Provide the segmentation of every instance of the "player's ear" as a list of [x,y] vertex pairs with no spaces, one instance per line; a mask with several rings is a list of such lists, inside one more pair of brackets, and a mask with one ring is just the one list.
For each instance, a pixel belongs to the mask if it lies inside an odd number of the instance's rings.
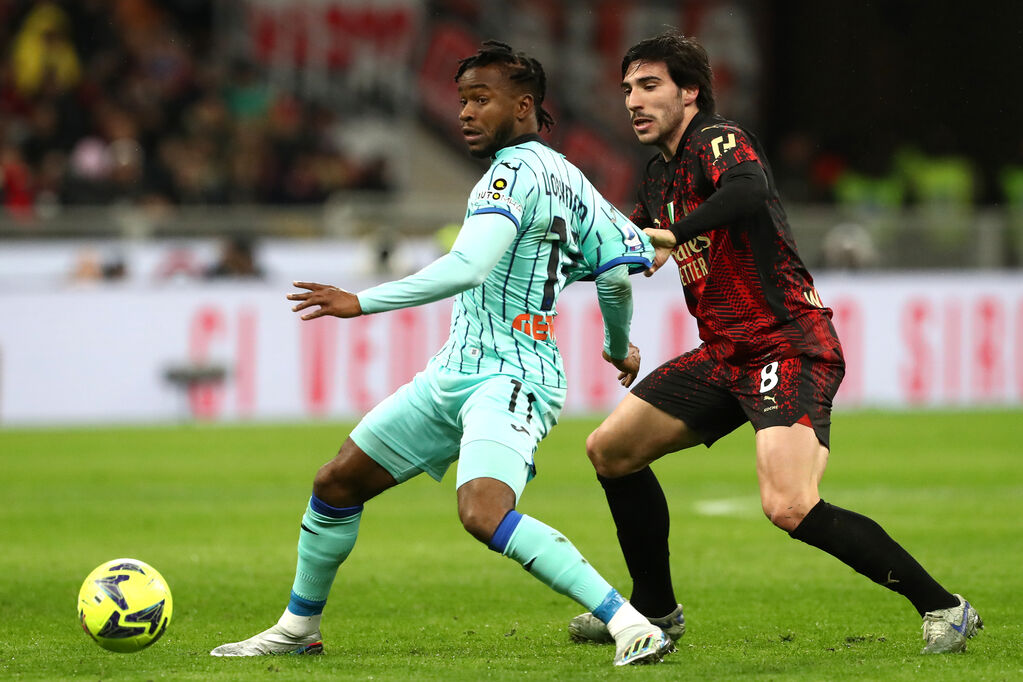
[[690,87],[685,87],[681,88],[683,105],[688,106],[692,104],[696,101],[699,94],[699,86],[692,86]]
[[524,120],[533,115],[534,103],[533,95],[528,93],[524,93],[519,95],[515,111],[517,120]]

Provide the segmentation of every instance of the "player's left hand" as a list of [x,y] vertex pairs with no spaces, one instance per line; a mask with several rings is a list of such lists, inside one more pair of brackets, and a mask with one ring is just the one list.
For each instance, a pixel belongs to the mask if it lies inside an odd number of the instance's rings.
[[677,244],[674,234],[670,230],[654,228],[645,228],[644,231],[650,239],[651,243],[655,250],[653,265],[644,272],[645,277],[649,277],[655,273],[670,257]]
[[360,302],[355,294],[333,286],[309,282],[293,282],[294,286],[308,290],[307,292],[293,293],[286,296],[289,300],[302,301],[292,308],[293,312],[298,312],[314,306],[319,306],[319,309],[301,316],[302,320],[310,320],[327,315],[335,316],[341,318],[353,318],[363,314]]
[[615,359],[608,355],[606,351],[602,352],[604,360],[610,363],[620,370],[618,377],[619,382],[625,387],[630,387],[638,374],[641,362],[640,352],[637,346],[629,342],[628,355],[623,359]]

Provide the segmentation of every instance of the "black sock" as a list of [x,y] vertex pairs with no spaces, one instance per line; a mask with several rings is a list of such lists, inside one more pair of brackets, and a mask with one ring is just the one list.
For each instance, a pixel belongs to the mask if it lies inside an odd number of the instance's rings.
[[603,487],[616,528],[620,545],[633,582],[633,589],[630,601],[640,613],[653,619],[673,612],[677,604],[672,586],[669,563],[668,535],[669,531],[669,515],[667,503],[659,482],[650,468],[646,467],[641,471],[618,478],[605,478],[598,475],[598,479]]
[[938,584],[911,555],[890,537],[877,523],[865,516],[829,504],[821,500],[810,511],[797,528],[790,532],[791,537],[820,549],[834,556],[873,581],[906,597],[920,614],[957,605],[958,600]]

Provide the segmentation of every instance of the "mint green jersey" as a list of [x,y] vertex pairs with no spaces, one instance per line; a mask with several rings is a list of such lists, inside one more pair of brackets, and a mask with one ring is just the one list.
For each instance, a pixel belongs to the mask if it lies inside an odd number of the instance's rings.
[[556,344],[554,317],[558,295],[570,282],[593,278],[610,268],[624,264],[633,273],[650,267],[654,252],[645,235],[595,189],[582,172],[533,134],[518,139],[497,152],[490,167],[469,195],[466,217],[494,213],[512,222],[517,234],[503,257],[480,285],[460,293],[455,299],[449,339],[433,359],[450,369],[466,373],[504,373],[553,388],[564,388],[566,384],[562,360]]

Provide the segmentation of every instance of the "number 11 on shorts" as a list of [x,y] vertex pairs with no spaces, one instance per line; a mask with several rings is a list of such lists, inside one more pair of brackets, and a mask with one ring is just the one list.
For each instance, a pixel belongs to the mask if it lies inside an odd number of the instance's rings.
[[[518,397],[523,385],[522,382],[515,379],[511,379],[513,387],[508,408],[509,412],[514,414]],[[532,418],[532,406],[536,399],[535,395],[528,391],[525,395],[527,400],[526,423],[530,422]]]

